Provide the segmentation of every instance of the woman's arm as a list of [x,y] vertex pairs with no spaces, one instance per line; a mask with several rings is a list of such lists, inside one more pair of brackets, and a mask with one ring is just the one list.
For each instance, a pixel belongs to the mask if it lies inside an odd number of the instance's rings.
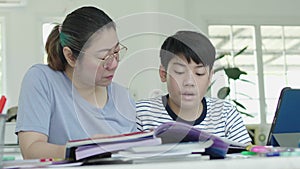
[[25,131],[27,132],[19,132],[18,135],[19,143],[22,155],[24,159],[30,159],[51,158],[65,158],[65,145],[59,145],[51,144],[47,142],[48,138],[46,135],[36,132],[29,132]]

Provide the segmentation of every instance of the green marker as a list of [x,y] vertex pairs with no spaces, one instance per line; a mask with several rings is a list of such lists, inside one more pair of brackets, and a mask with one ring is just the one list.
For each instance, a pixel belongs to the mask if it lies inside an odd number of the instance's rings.
[[3,156],[2,160],[5,161],[11,161],[15,160],[15,157],[13,156]]
[[242,151],[241,153],[242,155],[251,156],[256,155],[256,153],[255,152],[247,151]]

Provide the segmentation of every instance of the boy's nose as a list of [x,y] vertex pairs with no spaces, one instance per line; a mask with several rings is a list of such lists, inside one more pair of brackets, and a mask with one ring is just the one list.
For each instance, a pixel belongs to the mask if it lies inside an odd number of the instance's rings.
[[183,84],[185,85],[183,86],[195,86],[195,80],[192,74],[193,73],[188,73],[188,74],[184,80]]

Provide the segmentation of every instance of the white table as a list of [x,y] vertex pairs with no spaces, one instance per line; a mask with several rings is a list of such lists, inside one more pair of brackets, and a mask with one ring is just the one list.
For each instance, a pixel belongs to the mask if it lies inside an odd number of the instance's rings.
[[84,166],[72,167],[69,169],[91,169],[95,168],[108,169],[161,169],[159,168],[168,169],[197,169],[201,168],[206,169],[257,169],[255,168],[262,169],[300,169],[300,157],[262,157],[260,158],[235,159],[213,160],[195,161],[167,162],[155,163],[133,164],[125,164],[103,165],[96,165]]

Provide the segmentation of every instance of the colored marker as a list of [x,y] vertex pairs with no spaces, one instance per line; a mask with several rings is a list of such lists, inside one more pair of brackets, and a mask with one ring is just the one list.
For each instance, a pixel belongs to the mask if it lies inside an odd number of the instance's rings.
[[271,157],[280,156],[280,153],[278,152],[268,152],[264,155],[266,155],[266,157]]
[[4,161],[11,161],[15,160],[15,157],[13,156],[3,156],[2,159]]
[[250,151],[257,153],[265,153],[270,152],[270,148],[272,147],[264,146],[254,146],[250,148]]
[[242,151],[241,153],[242,155],[251,156],[256,155],[256,153],[251,151]]
[[0,100],[0,114],[1,114],[4,108],[6,101],[7,100],[5,96],[3,95]]

